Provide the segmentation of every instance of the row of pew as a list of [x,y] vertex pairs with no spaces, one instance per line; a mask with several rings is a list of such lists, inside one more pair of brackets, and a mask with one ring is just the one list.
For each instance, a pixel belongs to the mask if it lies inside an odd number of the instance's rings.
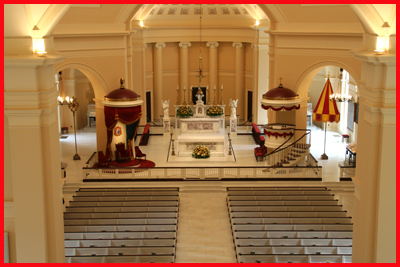
[[236,255],[238,263],[350,263],[352,256],[352,218],[347,216],[333,194],[326,187],[228,187],[227,192],[227,203],[232,231],[233,241],[235,245]]
[[81,188],[75,195],[64,213],[65,262],[70,263],[175,263],[176,238],[179,206],[179,188]]

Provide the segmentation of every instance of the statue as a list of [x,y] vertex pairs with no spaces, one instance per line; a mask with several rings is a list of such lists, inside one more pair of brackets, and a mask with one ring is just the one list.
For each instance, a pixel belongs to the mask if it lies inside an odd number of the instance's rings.
[[231,107],[231,118],[236,118],[236,110],[238,99],[236,101],[231,99],[230,98],[230,102],[229,106]]
[[170,100],[167,100],[163,101],[162,99],[162,105],[164,112],[164,118],[167,119],[169,118],[169,104]]
[[203,102],[202,99],[204,96],[203,92],[200,88],[200,86],[197,92],[197,95],[198,101],[195,103],[200,104]]

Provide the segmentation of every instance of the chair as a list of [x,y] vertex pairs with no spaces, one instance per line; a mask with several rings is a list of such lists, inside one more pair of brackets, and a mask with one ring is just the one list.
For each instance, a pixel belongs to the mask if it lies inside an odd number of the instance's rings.
[[109,162],[108,157],[105,156],[103,152],[104,151],[98,151],[98,167],[107,167],[109,166]]
[[116,160],[117,162],[125,160],[131,160],[131,155],[130,150],[125,149],[125,143],[121,142],[119,143],[117,143],[116,146],[117,151],[115,152],[116,156]]
[[138,146],[135,146],[135,152],[136,158],[140,158],[144,157],[145,159],[146,162],[146,154],[145,154],[140,150]]

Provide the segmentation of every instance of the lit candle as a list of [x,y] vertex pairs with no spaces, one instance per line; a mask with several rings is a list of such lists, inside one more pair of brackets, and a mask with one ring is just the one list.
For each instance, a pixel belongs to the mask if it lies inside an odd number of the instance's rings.
[[221,89],[223,89],[223,83],[221,86]]

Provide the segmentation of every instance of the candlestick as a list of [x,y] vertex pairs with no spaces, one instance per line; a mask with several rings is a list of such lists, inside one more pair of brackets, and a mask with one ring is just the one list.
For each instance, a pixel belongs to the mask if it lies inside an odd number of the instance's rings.
[[184,92],[184,98],[183,105],[186,105],[186,87],[184,84],[184,90],[183,88]]
[[221,87],[221,105],[224,105],[223,100],[223,84]]
[[207,93],[206,101],[208,105],[209,102],[209,86],[207,85],[206,90],[206,95]]
[[213,105],[216,105],[216,84],[214,87],[214,100]]
[[179,87],[178,85],[176,91],[177,89],[177,100],[176,105],[179,105]]

